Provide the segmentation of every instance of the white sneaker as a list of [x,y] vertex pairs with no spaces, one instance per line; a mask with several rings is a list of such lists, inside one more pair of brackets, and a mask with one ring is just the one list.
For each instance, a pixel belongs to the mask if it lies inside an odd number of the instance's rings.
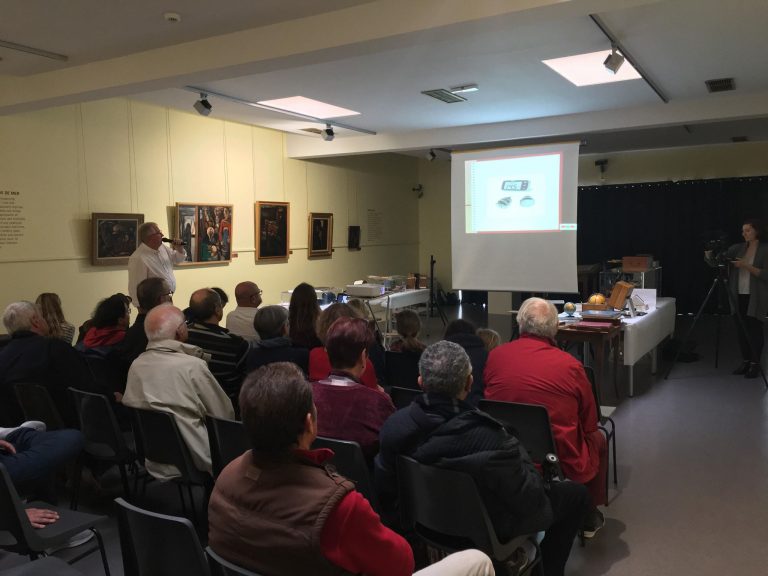
[[56,552],[64,549],[73,548],[84,544],[94,538],[95,533],[88,529],[71,536],[66,542],[54,547],[45,550],[46,555],[50,555]]
[[0,440],[4,439],[12,433],[21,428],[30,428],[35,430],[39,432],[45,432],[47,428],[45,423],[40,421],[27,421],[16,427],[4,428],[0,427]]

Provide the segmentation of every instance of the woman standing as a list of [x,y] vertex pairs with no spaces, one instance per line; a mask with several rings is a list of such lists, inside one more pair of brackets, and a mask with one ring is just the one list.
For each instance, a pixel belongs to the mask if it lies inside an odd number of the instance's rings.
[[732,374],[743,375],[747,378],[756,378],[760,373],[760,364],[764,342],[763,322],[768,312],[768,244],[760,241],[763,229],[761,223],[755,219],[745,220],[742,227],[742,235],[745,241],[731,246],[726,253],[732,264],[729,283],[731,292],[735,299],[737,309],[733,311],[736,317],[738,339],[743,362]]
[[62,308],[60,297],[55,293],[42,293],[37,297],[36,304],[42,316],[46,321],[50,330],[50,336],[60,339],[71,345],[75,331],[75,326],[65,320]]

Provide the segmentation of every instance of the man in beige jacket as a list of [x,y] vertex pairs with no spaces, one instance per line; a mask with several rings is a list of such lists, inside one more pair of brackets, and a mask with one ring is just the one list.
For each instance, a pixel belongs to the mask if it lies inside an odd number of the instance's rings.
[[[129,371],[123,403],[127,406],[155,410],[173,414],[182,436],[188,447],[194,464],[199,470],[211,473],[211,458],[205,420],[206,413],[221,418],[234,419],[234,410],[231,402],[209,370],[203,351],[198,347],[185,344],[187,337],[187,328],[182,311],[171,305],[162,305],[152,309],[146,316],[145,329],[148,340],[147,349],[132,364]],[[147,469],[155,478],[168,479],[179,476],[175,467],[147,461]]]

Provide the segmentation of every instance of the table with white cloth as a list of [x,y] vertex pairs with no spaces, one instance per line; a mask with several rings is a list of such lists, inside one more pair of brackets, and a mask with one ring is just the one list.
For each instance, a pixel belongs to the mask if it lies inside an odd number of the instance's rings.
[[430,295],[429,289],[408,289],[400,291],[385,293],[384,295],[372,298],[361,298],[370,308],[376,318],[375,310],[380,310],[384,312],[384,327],[385,341],[393,334],[392,315],[393,311],[408,307],[429,303]]
[[657,347],[667,336],[674,334],[676,311],[676,302],[674,298],[657,298],[656,307],[643,316],[623,319],[622,325],[623,339],[623,364],[628,367],[629,395],[634,396],[634,383],[633,379],[634,365],[647,354],[651,353],[652,363],[652,373],[656,373],[658,352]]

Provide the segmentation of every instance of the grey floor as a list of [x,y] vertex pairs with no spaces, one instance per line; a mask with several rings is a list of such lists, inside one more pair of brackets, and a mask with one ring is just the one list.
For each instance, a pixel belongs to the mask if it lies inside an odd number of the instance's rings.
[[[582,549],[575,544],[567,570],[568,576],[716,575],[757,575],[768,574],[768,428],[766,387],[761,380],[749,380],[729,374],[738,362],[731,325],[724,323],[720,367],[714,368],[714,323],[704,318],[693,334],[701,359],[691,364],[676,363],[668,380],[650,374],[650,360],[644,358],[635,369],[636,397],[625,398],[626,374],[622,375],[614,418],[617,424],[619,471],[619,487],[610,486],[610,505],[605,509],[606,527]],[[142,504],[159,511],[181,513],[175,490],[156,483],[150,486]],[[116,476],[108,476],[103,493],[90,492],[85,508],[109,513],[111,498],[119,492]],[[109,520],[104,526],[112,574],[119,576],[123,574],[115,521]],[[75,565],[86,575],[104,574],[97,553]],[[437,319],[430,319],[425,328],[425,340],[437,340],[443,328]],[[18,556],[0,553],[0,569],[25,561]],[[485,311],[465,306],[464,315],[482,324]],[[449,316],[456,316],[457,310],[448,310]]]

